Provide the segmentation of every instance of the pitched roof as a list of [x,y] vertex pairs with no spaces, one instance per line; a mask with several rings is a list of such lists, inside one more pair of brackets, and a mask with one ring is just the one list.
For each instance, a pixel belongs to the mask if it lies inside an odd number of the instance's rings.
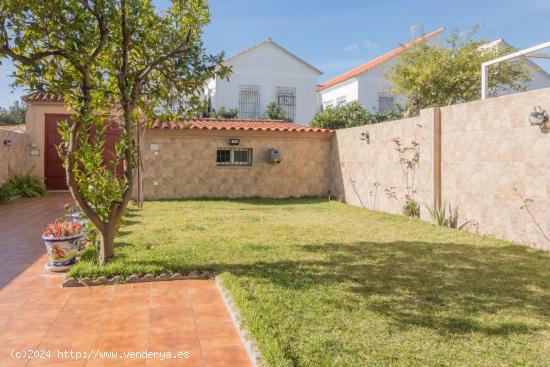
[[63,100],[61,96],[57,94],[51,93],[47,93],[43,92],[35,91],[21,97],[21,99],[25,102],[44,102],[59,103],[63,103]]
[[412,46],[419,43],[427,40],[431,38],[444,32],[444,28],[440,28],[436,30],[410,42],[396,49],[374,59],[369,62],[358,67],[352,70],[338,76],[324,83],[317,87],[317,90],[320,91],[325,89],[356,76],[365,72],[385,62],[394,57],[399,55]]
[[186,129],[207,130],[233,130],[256,131],[278,131],[331,133],[335,131],[328,129],[316,128],[280,121],[282,120],[260,120],[228,119],[188,119],[175,122],[168,122],[154,121],[152,125],[152,129],[182,130]]
[[306,66],[312,69],[320,75],[324,73],[323,72],[294,54],[275,42],[270,38],[267,39],[251,47],[241,51],[226,59],[225,62],[230,61],[235,59],[243,55],[264,45],[271,45],[281,50],[295,59]]

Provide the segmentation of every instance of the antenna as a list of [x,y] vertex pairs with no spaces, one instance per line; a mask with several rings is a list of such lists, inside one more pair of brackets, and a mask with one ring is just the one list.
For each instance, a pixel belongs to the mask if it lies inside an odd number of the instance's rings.
[[412,39],[416,39],[419,38],[424,35],[424,26],[421,24],[414,24],[410,26],[411,37]]

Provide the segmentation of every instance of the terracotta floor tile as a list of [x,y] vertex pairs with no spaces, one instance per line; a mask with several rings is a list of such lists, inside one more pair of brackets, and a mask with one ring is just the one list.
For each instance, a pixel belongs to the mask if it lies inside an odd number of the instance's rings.
[[167,293],[151,293],[151,308],[170,308],[174,307],[183,308],[187,308],[191,306],[191,300],[190,295],[186,294],[179,294],[171,293],[165,292]]
[[94,349],[106,352],[116,352],[120,353],[129,352],[143,352],[146,348],[147,344],[148,330],[130,330],[128,331],[123,331],[113,332],[105,331],[98,334],[94,345]]
[[212,289],[217,289],[217,287],[214,281],[212,280],[183,280],[184,284],[191,288]]
[[185,367],[205,367],[202,351],[199,349],[196,350],[189,350],[187,354],[181,354],[175,358],[161,360],[160,358],[148,359],[146,363],[146,367],[174,367],[178,366]]
[[217,289],[211,290],[212,289],[207,289],[193,288],[191,295],[191,302],[194,304],[217,304],[215,303],[223,304],[223,301],[221,297],[220,293]]
[[195,314],[195,316],[198,322],[210,322],[227,321],[231,321],[230,316],[224,304],[219,302],[212,304],[194,304],[193,307]]
[[0,339],[0,366],[4,367],[21,366],[25,366],[28,362],[28,358],[17,358],[15,354],[12,357],[12,352],[14,353],[36,348],[39,345],[42,338],[41,336],[26,335],[26,336],[22,338],[4,339]]
[[200,344],[196,329],[193,325],[185,327],[166,329],[155,329],[150,331],[149,336],[147,349],[151,351],[162,352],[182,352],[192,350],[200,350]]
[[204,348],[211,348],[218,347],[236,345],[238,346],[242,344],[240,337],[231,321],[227,322],[208,322],[198,323],[198,332],[201,343]]
[[189,289],[185,282],[186,281],[163,281],[159,282],[151,282],[152,288],[152,293],[161,292],[168,292],[179,293],[188,292]]
[[[37,349],[40,350],[48,350],[51,354],[51,358],[41,359],[33,359],[29,364],[29,366],[48,364],[54,365],[67,364],[78,366],[85,366],[87,361],[84,358],[84,353],[88,353],[92,348],[95,338],[95,334],[66,336],[48,336],[41,342]],[[71,352],[76,353],[80,353],[79,359],[75,353],[71,357]]]
[[228,347],[205,348],[206,364],[207,367],[251,367],[252,364],[246,352],[242,346],[226,346]]
[[151,282],[144,282],[146,283],[124,284],[118,284],[114,286],[114,294],[129,294],[146,293],[150,293],[151,291]]
[[139,293],[137,294],[115,294],[113,295],[109,305],[109,309],[116,311],[122,311],[130,309],[143,309],[149,307],[150,299],[150,294],[146,293]]
[[100,329],[102,332],[107,331],[111,331],[141,329],[147,329],[149,326],[149,309],[130,309],[127,311],[107,312],[104,317]]
[[0,338],[17,338],[31,336],[44,336],[52,324],[53,319],[37,317],[14,318],[12,314],[12,318],[9,319],[0,331]]
[[77,312],[71,312],[67,310],[63,310],[52,324],[48,332],[48,336],[64,336],[86,334],[94,334],[97,332],[102,321],[103,314],[83,311]]
[[150,329],[166,329],[175,328],[181,326],[186,326],[195,325],[195,320],[192,308],[188,307],[175,310],[161,309],[150,309]]

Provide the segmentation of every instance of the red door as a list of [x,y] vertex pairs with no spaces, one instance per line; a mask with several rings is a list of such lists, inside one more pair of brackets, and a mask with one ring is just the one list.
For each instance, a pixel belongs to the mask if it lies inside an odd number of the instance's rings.
[[66,179],[65,169],[63,167],[62,161],[58,154],[56,147],[61,143],[61,138],[57,132],[59,120],[60,121],[69,119],[71,115],[63,114],[47,114],[45,117],[45,153],[44,151],[45,167],[44,176],[45,180],[45,184],[48,190],[68,190]]
[[[72,115],[51,114],[46,115],[45,127],[46,131],[45,138],[45,183],[48,190],[68,190],[65,171],[63,167],[62,161],[58,154],[56,147],[61,143],[61,138],[57,131],[59,121],[68,119]],[[120,130],[116,123],[110,122],[108,128],[105,133],[105,149],[103,153],[104,159],[106,162],[114,157],[115,145],[120,134]],[[122,174],[122,164],[116,166],[116,174]],[[92,131],[92,138],[94,134]]]

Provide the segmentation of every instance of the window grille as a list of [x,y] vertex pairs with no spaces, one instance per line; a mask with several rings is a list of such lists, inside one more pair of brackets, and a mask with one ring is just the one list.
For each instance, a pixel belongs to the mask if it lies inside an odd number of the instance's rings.
[[241,85],[239,93],[239,117],[242,118],[247,119],[260,118],[260,87],[252,85]]
[[334,100],[329,100],[324,103],[324,109],[329,109],[334,107]]
[[218,148],[216,155],[216,162],[218,166],[251,166],[253,154],[252,153],[252,148]]
[[385,112],[389,110],[393,110],[395,107],[394,101],[394,97],[390,92],[386,91],[379,91],[378,94],[378,111],[381,112]]
[[336,107],[338,108],[343,107],[346,103],[346,96],[341,96],[336,99]]
[[292,87],[276,87],[277,103],[282,110],[286,119],[290,121],[295,121],[296,101],[296,88]]

